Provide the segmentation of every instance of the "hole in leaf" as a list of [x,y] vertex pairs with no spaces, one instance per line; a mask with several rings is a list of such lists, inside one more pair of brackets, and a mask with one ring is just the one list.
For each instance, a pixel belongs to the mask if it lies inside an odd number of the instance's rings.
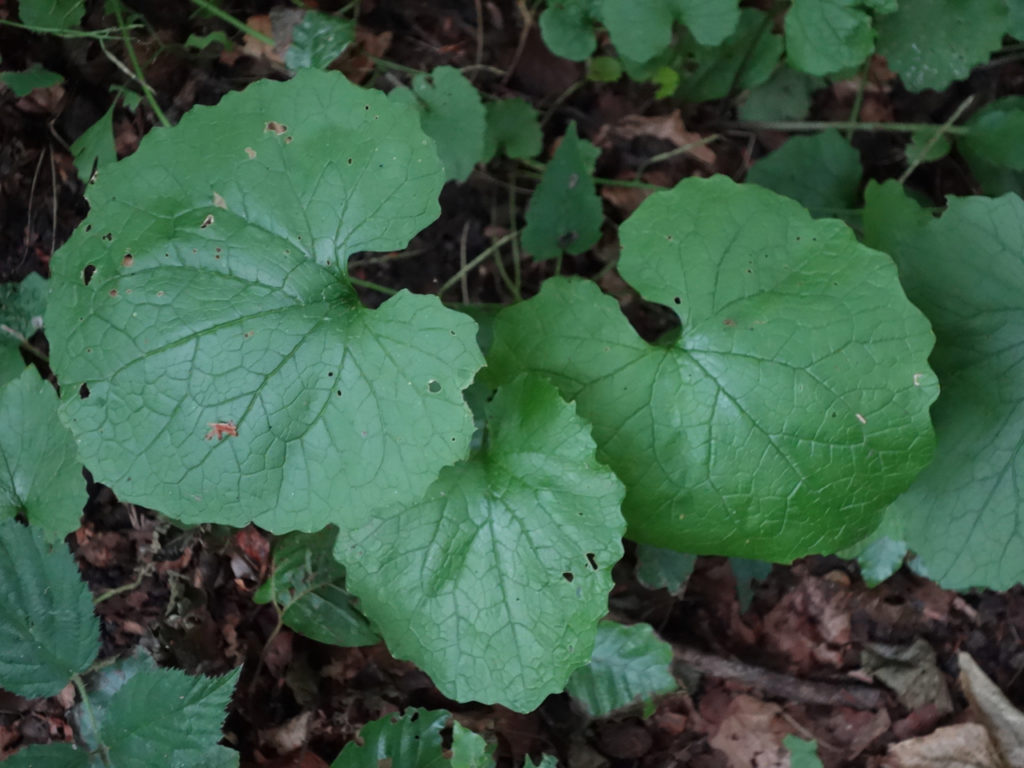
[[214,218],[213,214],[207,214],[200,226],[200,229],[204,229],[208,227],[214,223]]
[[122,262],[123,267],[129,267],[133,266],[134,258],[132,254],[128,253],[123,257]]
[[116,289],[112,289],[108,292],[111,297],[115,297],[118,295],[118,291]]
[[440,392],[442,388],[440,383],[435,380],[431,380],[428,384],[428,391],[435,394]]
[[673,298],[673,302],[677,305],[681,305],[681,297],[677,296]]
[[84,382],[80,387],[79,391],[79,395],[81,399],[87,399],[90,395],[90,391],[87,385]]
[[335,376],[333,371],[330,372],[328,372],[328,376],[331,377]]
[[587,553],[586,556],[589,564],[592,569],[596,571],[598,569],[598,565],[596,561],[595,555],[592,553]]
[[563,572],[562,576],[567,582],[572,583],[574,580],[574,575],[570,572]]
[[353,163],[353,158],[349,157],[348,159],[347,157],[347,163],[348,165],[352,165]]
[[91,224],[87,224],[85,228],[85,232],[91,232],[92,228],[92,226]]
[[89,285],[94,274],[96,270],[95,265],[89,264],[84,268],[83,273],[83,282],[85,285]]
[[111,232],[108,232],[102,236],[102,239],[108,242],[112,242],[113,236]]
[[287,131],[287,126],[283,124],[276,121],[268,121],[265,126],[265,130],[272,131],[279,136],[283,134]]
[[340,389],[336,391],[336,395],[340,397],[342,396],[342,392]]

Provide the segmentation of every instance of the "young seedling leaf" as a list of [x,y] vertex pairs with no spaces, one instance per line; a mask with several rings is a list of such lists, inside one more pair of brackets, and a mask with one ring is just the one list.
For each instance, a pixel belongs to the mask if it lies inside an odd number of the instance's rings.
[[71,146],[71,152],[73,156],[76,170],[81,181],[87,183],[94,170],[112,163],[116,162],[117,158],[113,129],[113,118],[115,106],[113,105],[101,117],[81,134]]
[[527,208],[522,236],[522,246],[538,260],[554,258],[565,252],[571,254],[583,253],[593,246],[600,237],[602,218],[602,206],[593,178],[593,167],[601,151],[588,141],[580,139],[574,122],[569,128],[547,166]]
[[1024,205],[1019,196],[952,198],[943,217],[936,219],[911,200],[894,181],[883,185],[869,184],[866,195],[865,240],[895,256],[907,294],[932,322],[937,339],[931,362],[939,376],[943,391],[932,412],[938,441],[934,461],[890,508],[903,530],[905,543],[918,555],[912,564],[949,589],[981,586],[1003,590],[1024,579],[1024,500],[1015,478],[1024,468],[1024,454],[1019,437],[1024,429],[1024,371],[1020,342],[1024,331]]
[[22,525],[13,520],[0,520],[0,632],[0,687],[26,698],[51,696],[60,692],[74,675],[83,672],[93,661],[99,650],[99,626],[93,610],[92,597],[86,584],[81,580],[73,558],[63,543],[49,544],[42,532]]
[[1004,0],[899,0],[897,11],[878,18],[876,25],[878,37],[877,52],[885,56],[889,67],[899,75],[906,88],[911,91],[942,90],[954,81],[965,79],[975,66],[988,60],[990,54],[1000,47],[1008,22],[1007,8]]
[[4,760],[4,768],[100,768],[92,762],[88,753],[72,744],[55,742],[43,745],[33,745],[24,747]]
[[802,739],[791,734],[787,734],[783,740],[783,745],[790,753],[790,768],[823,768],[823,764],[818,755],[817,745],[816,741]]
[[28,27],[49,31],[77,29],[80,25],[85,12],[85,0],[23,0],[19,4],[19,10],[21,22]]
[[38,64],[34,64],[24,71],[8,71],[0,72],[0,81],[11,89],[17,99],[26,96],[36,89],[47,88],[61,83],[64,79],[62,75],[44,68]]
[[102,171],[90,189],[91,213],[53,260],[53,296],[48,315],[53,365],[62,386],[62,417],[79,440],[80,454],[97,480],[113,488],[120,498],[157,509],[183,522],[243,525],[253,519],[272,531],[318,530],[330,523],[359,523],[375,506],[418,500],[442,467],[466,455],[474,423],[461,395],[482,362],[475,340],[475,324],[463,314],[445,309],[435,297],[400,292],[373,311],[361,306],[346,276],[347,258],[355,251],[400,249],[435,216],[443,174],[431,141],[421,132],[415,113],[374,91],[359,89],[338,73],[306,69],[286,83],[261,81],[211,107],[195,107],[175,128],[154,130],[134,155]]
[[573,672],[565,691],[580,702],[593,717],[602,717],[638,701],[645,701],[658,694],[674,691],[678,685],[670,670],[672,659],[672,647],[657,636],[648,624],[623,625],[612,621],[602,621],[599,625],[590,664]]
[[508,158],[531,158],[539,155],[543,148],[543,135],[540,125],[538,111],[523,99],[513,98],[490,103],[487,107],[487,126],[483,162],[490,162],[500,149]]
[[302,19],[293,27],[291,43],[285,53],[284,64],[293,71],[306,68],[323,69],[330,65],[355,38],[355,25],[353,21],[317,11],[305,10]]
[[683,325],[676,339],[652,346],[638,336],[612,299],[588,281],[549,278],[535,298],[504,309],[498,316],[488,370],[495,381],[506,381],[523,369],[546,373],[592,425],[600,453],[627,486],[624,512],[632,539],[697,554],[723,554],[784,561],[813,552],[828,552],[861,539],[878,524],[882,508],[903,491],[931,457],[933,438],[927,409],[938,393],[935,377],[926,363],[933,340],[927,321],[903,294],[890,258],[857,243],[848,227],[835,220],[814,220],[797,203],[760,188],[718,177],[685,180],[672,190],[652,194],[621,227],[620,273],[644,298],[672,309]]
[[772,19],[768,14],[753,8],[742,8],[735,32],[718,46],[703,45],[685,30],[681,34],[681,41],[678,47],[678,62],[674,68],[682,74],[678,97],[686,101],[697,102],[724,98],[732,93],[759,86],[770,78],[780,59],[783,48],[782,37],[772,33]]
[[593,53],[597,45],[593,24],[597,11],[597,0],[551,0],[539,17],[539,25],[543,41],[552,52],[561,57],[574,61],[584,61]]
[[859,153],[833,129],[811,136],[795,136],[786,141],[781,147],[755,163],[747,175],[747,181],[764,187],[796,200],[818,217],[831,216],[857,206],[859,189],[863,172]]
[[253,601],[261,605],[275,600],[282,613],[283,623],[297,632],[325,644],[348,647],[377,644],[380,638],[353,604],[353,599],[344,586],[344,568],[334,559],[333,550],[338,531],[333,527],[314,534],[295,533],[284,536],[275,543],[273,551],[273,569],[267,580],[253,595]]
[[501,388],[487,409],[487,447],[472,460],[445,469],[421,502],[378,512],[377,520],[338,543],[338,559],[346,563],[349,589],[361,599],[360,607],[380,630],[394,656],[414,661],[452,699],[499,703],[518,711],[531,711],[549,694],[562,690],[571,671],[589,660],[597,621],[606,613],[612,567],[622,555],[621,484],[608,468],[597,462],[588,426],[549,383],[538,377],[520,377]]
[[599,14],[601,21],[608,30],[612,42],[620,54],[636,62],[645,62],[665,49],[672,40],[672,30],[673,14],[669,0],[649,0],[639,3],[628,0],[599,0]]
[[99,723],[99,739],[108,751],[111,764],[123,768],[151,768],[155,765],[180,766],[210,766],[214,768],[238,768],[239,753],[218,744],[227,709],[240,669],[219,677],[191,676],[179,670],[160,668],[141,670],[132,676],[112,695]]
[[803,120],[809,112],[811,105],[811,94],[825,85],[824,80],[785,66],[778,69],[766,83],[753,89],[738,109],[739,117],[744,120],[755,121]]
[[26,340],[43,327],[43,316],[45,311],[48,286],[46,278],[34,272],[28,275],[19,283],[8,283],[0,284],[0,344],[17,348],[22,341]]
[[738,23],[740,11],[738,0],[716,0],[716,2],[707,2],[703,0],[669,0],[677,16],[698,43],[707,46],[717,46],[735,32]]
[[871,16],[863,9],[864,3],[860,0],[794,0],[785,18],[785,36],[788,62],[794,68],[813,75],[825,75],[858,66],[874,51],[874,35],[871,24]]
[[23,514],[34,527],[42,531],[52,540],[59,540],[78,528],[82,510],[87,500],[85,482],[72,435],[64,428],[57,415],[58,399],[51,384],[41,378],[35,367],[30,366],[0,390],[0,519]]
[[967,123],[970,133],[960,139],[960,148],[966,148],[969,154],[975,156],[992,165],[1005,167],[1017,172],[1024,171],[1024,148],[1020,139],[1024,132],[1024,97],[1015,96],[997,100],[988,105],[973,116]]
[[414,766],[418,768],[447,768],[449,761],[444,758],[440,732],[451,718],[450,713],[444,710],[430,710],[411,708],[401,715],[394,713],[367,724],[359,731],[360,743],[350,742],[332,763],[330,768],[380,768],[383,764],[397,767]]
[[684,593],[686,584],[696,562],[695,555],[645,544],[638,544],[636,555],[637,559],[636,576],[640,583],[650,589],[667,589],[672,595],[680,596]]
[[483,159],[486,128],[486,112],[477,90],[468,79],[452,66],[442,66],[434,69],[430,75],[422,74],[414,76],[411,88],[396,88],[390,94],[390,99],[397,103],[408,104],[418,110],[423,131],[436,142],[438,153],[444,165],[447,179],[462,182],[468,177],[476,163]]

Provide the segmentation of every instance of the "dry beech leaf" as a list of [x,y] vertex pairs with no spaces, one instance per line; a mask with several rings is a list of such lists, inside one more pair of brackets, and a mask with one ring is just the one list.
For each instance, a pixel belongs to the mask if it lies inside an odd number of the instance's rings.
[[703,139],[702,135],[687,130],[678,109],[667,115],[651,116],[629,115],[610,125],[603,126],[595,139],[595,143],[600,146],[605,146],[610,139],[616,138],[628,140],[643,136],[661,139],[669,142],[678,147],[690,144],[695,144],[689,151],[690,155],[709,166],[715,164],[716,153],[704,144],[696,144]]
[[1024,766],[1024,714],[1013,706],[998,687],[981,669],[970,655],[961,651],[957,656],[960,669],[959,682],[964,693],[986,727],[1007,765],[1016,768]]
[[1001,759],[985,726],[974,723],[964,723],[941,728],[926,736],[906,740],[891,746],[882,764],[883,768],[1008,768]]
[[937,668],[935,652],[927,642],[918,637],[909,647],[877,643],[867,644],[862,655],[862,665],[871,674],[895,692],[900,702],[910,710],[915,710],[929,703],[933,703],[940,714],[946,714],[953,710],[952,702],[943,673]]

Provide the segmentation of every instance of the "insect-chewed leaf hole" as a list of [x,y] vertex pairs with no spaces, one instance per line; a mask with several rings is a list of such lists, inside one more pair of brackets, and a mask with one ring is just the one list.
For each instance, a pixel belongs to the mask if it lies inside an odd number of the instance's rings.
[[88,264],[83,270],[82,277],[84,285],[89,285],[96,270],[96,267],[92,264]]
[[598,570],[598,565],[594,553],[587,553],[586,555],[588,562],[590,566],[594,571]]
[[128,253],[123,256],[122,261],[122,265],[125,267],[130,267],[133,265],[134,259],[133,255],[130,253]]
[[428,383],[428,391],[435,394],[440,392],[442,388],[441,384],[437,381],[432,379]]
[[574,580],[574,575],[570,572],[563,572],[562,576],[568,583],[572,583]]
[[87,384],[83,383],[79,389],[79,397],[84,400],[90,396],[90,391]]

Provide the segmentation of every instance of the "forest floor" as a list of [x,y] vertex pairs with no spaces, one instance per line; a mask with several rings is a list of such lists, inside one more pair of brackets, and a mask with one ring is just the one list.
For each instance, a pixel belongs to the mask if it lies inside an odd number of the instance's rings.
[[[563,695],[552,696],[532,714],[446,700],[414,665],[393,659],[383,645],[348,649],[324,646],[277,626],[274,607],[254,604],[251,594],[268,572],[271,537],[255,528],[179,530],[152,512],[119,502],[107,488],[91,483],[82,526],[69,540],[94,594],[126,587],[98,604],[106,656],[143,645],[164,663],[213,675],[245,664],[224,730],[226,743],[241,751],[243,767],[327,766],[366,722],[410,706],[450,709],[465,726],[495,736],[503,766],[546,751],[571,768],[691,766],[705,768],[789,766],[779,741],[787,732],[816,741],[825,767],[886,765],[889,745],[975,719],[958,680],[958,652],[967,652],[1018,707],[1024,705],[1024,588],[954,594],[904,568],[880,586],[868,588],[854,562],[817,556],[766,571],[760,581],[738,580],[725,558],[701,557],[682,594],[646,589],[635,579],[632,549],[618,567],[610,611],[617,620],[649,622],[674,648],[680,691],[659,698],[655,712],[645,720],[638,709],[591,721]],[[356,43],[335,65],[360,84],[387,89],[439,64],[470,68],[478,88],[494,97],[522,96],[545,114],[546,158],[570,120],[602,150],[597,176],[630,181],[649,158],[715,132],[733,107],[729,100],[681,108],[655,98],[649,85],[587,83],[582,66],[548,54],[533,25],[524,35],[524,5],[507,2],[363,0]],[[18,98],[0,89],[0,282],[17,281],[33,270],[46,276],[49,260],[89,209],[68,146],[110,106],[109,86],[130,83],[93,40],[63,40],[0,26],[3,66],[21,69],[35,61],[64,74],[65,83]],[[135,33],[147,80],[173,123],[194,104],[209,104],[259,78],[286,76],[279,52],[177,2],[133,1],[149,27]],[[520,216],[534,178],[499,163],[443,190],[441,218],[400,253],[353,259],[352,275],[380,284],[431,293],[458,271],[465,253],[477,254],[510,229],[510,214]],[[841,80],[815,93],[814,119],[847,119],[856,94],[862,95],[861,120],[925,120],[962,100],[965,88],[1007,91],[1024,83],[1021,64],[980,72],[947,92],[910,95],[888,84],[883,62],[875,62],[864,86]],[[599,277],[602,287],[619,297],[631,321],[649,339],[663,330],[665,317],[631,293],[613,271],[616,226],[648,194],[642,187],[603,185],[607,234],[593,250],[562,262],[561,271]],[[687,176],[721,173],[740,179],[754,158],[784,141],[784,134],[730,132],[699,153],[678,155],[645,171],[642,181],[667,186]],[[67,739],[66,698],[27,701],[0,690],[0,758],[22,745]],[[854,137],[868,177],[889,178],[900,171],[893,135],[863,133]],[[915,183],[936,195],[969,193],[971,181],[953,159],[918,170]],[[114,119],[117,153],[128,156],[155,122],[145,103],[133,112],[119,108]],[[486,262],[466,280],[464,301],[505,303],[510,299],[494,268]],[[225,29],[240,45],[196,51],[183,46],[190,34]],[[252,25],[268,24],[268,0],[237,0],[227,10]],[[531,294],[552,268],[550,261],[523,264],[524,293]],[[100,3],[90,3],[85,27],[109,27]],[[12,3],[0,0],[0,18],[11,15]],[[383,297],[366,290],[368,304]]]

